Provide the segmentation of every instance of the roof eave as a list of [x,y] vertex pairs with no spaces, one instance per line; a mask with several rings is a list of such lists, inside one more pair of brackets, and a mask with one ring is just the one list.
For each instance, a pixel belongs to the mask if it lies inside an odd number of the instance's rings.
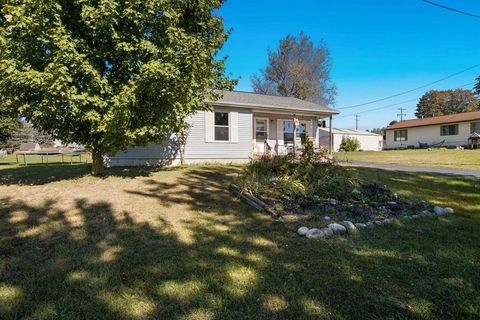
[[266,110],[283,112],[292,113],[296,112],[300,113],[306,113],[318,115],[336,115],[340,113],[334,109],[320,110],[315,110],[299,108],[294,109],[278,106],[264,105],[260,104],[238,103],[229,102],[215,101],[210,101],[209,103],[214,106],[219,106],[245,108],[259,109]]

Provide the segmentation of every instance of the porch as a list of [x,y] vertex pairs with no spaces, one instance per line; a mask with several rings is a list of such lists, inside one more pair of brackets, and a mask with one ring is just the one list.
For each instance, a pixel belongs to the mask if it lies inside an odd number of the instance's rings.
[[[318,133],[318,129],[319,125],[330,128],[330,137],[331,137],[332,118],[331,114],[317,113],[319,114],[293,113],[280,113],[277,111],[267,112],[263,110],[253,111],[253,154],[263,154],[267,153],[279,155],[285,154],[301,150],[304,142],[308,140],[312,141],[316,149],[320,148]],[[332,146],[332,139],[330,138],[327,147],[331,154]]]

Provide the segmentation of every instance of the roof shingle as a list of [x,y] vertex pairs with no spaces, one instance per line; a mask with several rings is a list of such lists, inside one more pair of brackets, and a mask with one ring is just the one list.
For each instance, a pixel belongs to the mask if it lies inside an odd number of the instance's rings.
[[275,109],[279,109],[291,111],[297,111],[334,114],[338,114],[339,112],[323,105],[291,97],[276,96],[259,94],[255,93],[238,91],[222,91],[224,97],[213,103],[217,104],[234,105],[249,107],[264,108]]

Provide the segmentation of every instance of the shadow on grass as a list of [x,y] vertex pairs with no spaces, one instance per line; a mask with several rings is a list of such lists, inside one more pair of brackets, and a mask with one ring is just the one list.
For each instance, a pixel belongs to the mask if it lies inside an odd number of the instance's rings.
[[[91,164],[51,164],[47,165],[43,164],[34,164],[26,166],[10,166],[0,167],[0,185],[42,185],[58,181],[75,179],[90,175]],[[113,176],[127,178],[144,177],[149,176],[153,173],[161,171],[168,171],[177,170],[182,167],[118,167],[106,169],[104,174],[99,178],[107,178]]]
[[[227,190],[228,184],[239,169],[234,167],[200,167],[186,169],[173,184],[151,178],[146,180],[147,190],[130,190],[129,194],[138,196],[139,201],[152,199],[167,207],[182,204],[193,213],[188,220],[179,223],[188,241],[160,215],[147,223],[134,222],[138,214],[133,211],[116,212],[110,203],[102,201],[92,203],[88,199],[76,198],[74,208],[66,210],[52,199],[34,205],[5,198],[0,200],[0,318],[73,319],[276,319],[334,319],[355,318],[362,319],[409,318],[474,318],[479,315],[478,302],[479,276],[476,270],[479,261],[473,259],[480,236],[461,230],[461,226],[441,221],[429,229],[425,223],[419,222],[411,226],[399,225],[354,237],[309,242],[286,231],[283,225],[263,216],[231,197]],[[470,185],[466,192],[474,192]]]

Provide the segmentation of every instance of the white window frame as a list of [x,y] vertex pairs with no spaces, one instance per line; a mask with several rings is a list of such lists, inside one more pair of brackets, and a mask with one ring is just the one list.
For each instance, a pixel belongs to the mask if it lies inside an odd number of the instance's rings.
[[256,121],[258,120],[262,120],[266,122],[266,129],[265,134],[266,132],[266,139],[264,140],[268,141],[269,139],[269,118],[265,117],[254,117],[254,143],[257,143],[257,141],[256,137],[257,131]]
[[[231,141],[231,112],[219,110],[215,110],[214,112],[213,127],[213,132],[214,142],[221,143],[226,143]],[[215,137],[215,132],[217,127],[222,128],[228,128],[228,139],[226,140],[216,140]],[[228,117],[228,125],[216,125],[215,122],[215,117],[216,113],[227,113]]]

